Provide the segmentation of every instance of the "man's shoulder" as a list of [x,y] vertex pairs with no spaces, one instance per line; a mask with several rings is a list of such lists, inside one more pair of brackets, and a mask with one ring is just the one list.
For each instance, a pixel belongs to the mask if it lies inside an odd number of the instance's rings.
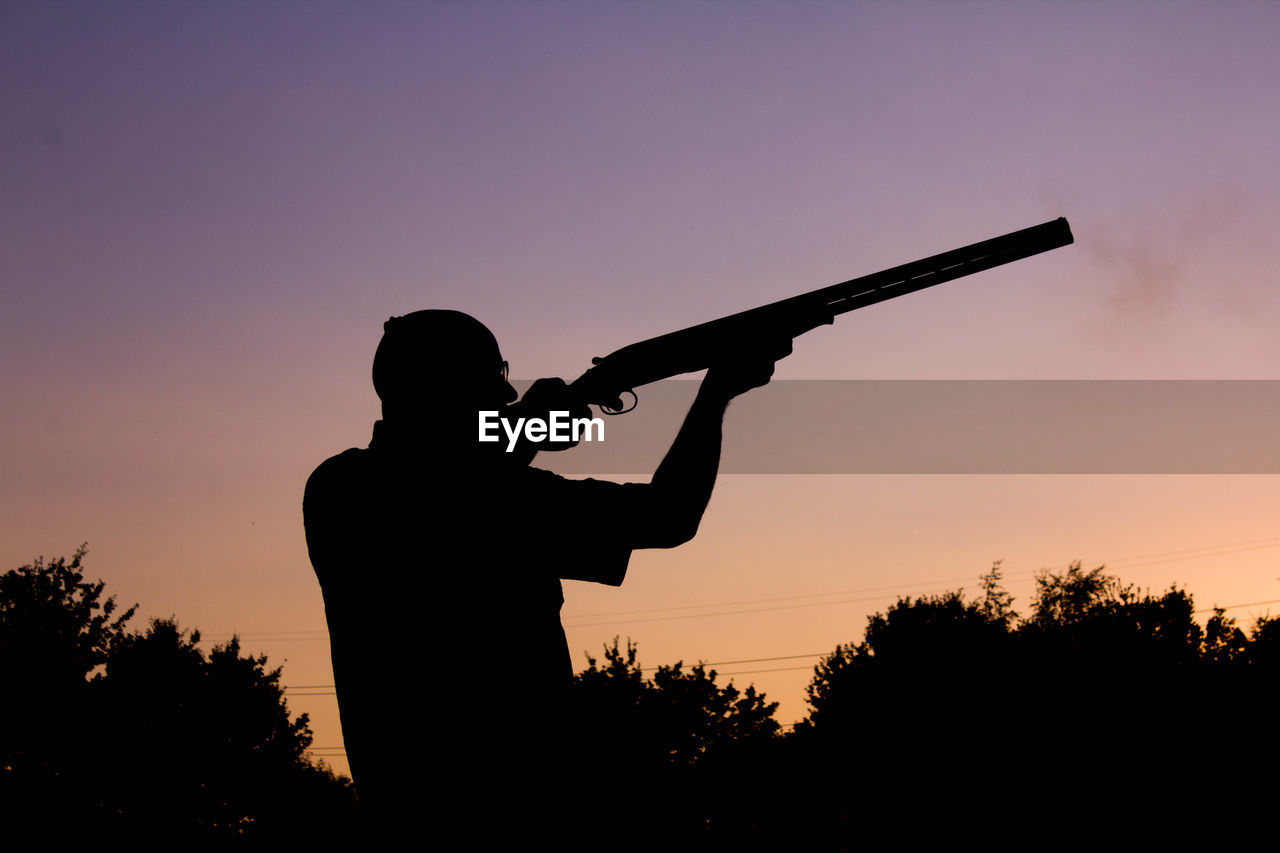
[[373,457],[371,450],[360,448],[351,448],[325,460],[310,474],[305,488],[304,503],[332,489],[339,489],[350,486],[369,476],[372,467]]
[[311,479],[320,479],[337,478],[357,474],[369,470],[374,453],[366,448],[350,448],[325,460],[312,472]]

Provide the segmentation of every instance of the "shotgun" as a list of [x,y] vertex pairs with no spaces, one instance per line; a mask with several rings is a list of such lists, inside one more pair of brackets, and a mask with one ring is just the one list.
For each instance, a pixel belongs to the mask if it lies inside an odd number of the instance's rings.
[[[708,368],[716,354],[764,335],[775,338],[798,336],[819,326],[831,324],[838,315],[1073,243],[1073,236],[1066,218],[1058,219],[878,272],[628,345],[604,357],[592,358],[593,366],[570,385],[588,403],[596,405],[606,414],[620,414],[633,409],[638,400],[633,389],[652,382]],[[623,409],[622,394],[636,398],[630,408]]]

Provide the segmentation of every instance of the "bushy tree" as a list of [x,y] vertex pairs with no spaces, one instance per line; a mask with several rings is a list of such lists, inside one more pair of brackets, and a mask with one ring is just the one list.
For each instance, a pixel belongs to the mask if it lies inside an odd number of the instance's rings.
[[773,717],[778,703],[770,703],[751,686],[741,691],[734,684],[718,685],[716,672],[699,663],[687,668],[683,662],[659,666],[647,680],[637,662],[637,647],[629,641],[624,652],[616,636],[611,646],[605,646],[603,660],[588,656],[588,667],[575,677],[574,693],[579,707],[590,708],[595,717],[606,716],[641,735],[641,749],[666,765],[690,768],[709,754],[726,745],[768,739],[778,734],[781,728]]
[[961,590],[917,598],[902,597],[884,612],[870,615],[862,643],[841,645],[815,667],[815,675],[806,689],[811,715],[796,727],[798,735],[804,738],[826,719],[831,734],[854,731],[869,723],[877,725],[882,716],[900,720],[905,713],[914,719],[936,714],[955,714],[967,707],[963,697],[975,690],[997,689],[1011,666],[1009,640],[1016,618],[1010,596],[1001,588],[998,562],[982,580],[984,593],[980,599],[968,602]]
[[86,752],[104,738],[105,729],[94,708],[89,678],[99,671],[126,637],[125,626],[137,605],[119,613],[114,596],[103,599],[104,583],[86,581],[81,567],[87,550],[83,544],[69,561],[61,556],[46,563],[43,558],[0,575],[0,679],[5,695],[0,705],[0,804],[14,819],[40,813],[42,804],[63,799],[70,814],[85,813],[90,804],[86,796]]
[[1172,587],[1162,595],[1141,594],[1131,585],[1126,585],[1100,567],[1086,572],[1078,561],[1071,563],[1065,572],[1041,572],[1037,577],[1033,613],[1018,631],[1028,646],[1024,653],[1033,655],[1042,666],[1068,664],[1078,667],[1088,666],[1100,671],[1128,670],[1132,675],[1132,668],[1191,664],[1200,660],[1205,633],[1195,620],[1192,597],[1185,591]]
[[46,563],[43,558],[0,575],[0,660],[5,668],[6,688],[19,692],[79,687],[108,657],[125,635],[124,626],[136,611],[136,605],[119,614],[114,595],[103,601],[104,582],[86,582],[81,567],[88,548],[82,543],[69,562],[63,556]]
[[269,669],[265,656],[243,655],[236,637],[203,653],[198,632],[182,630],[174,619],[152,621],[146,632],[129,632],[125,626],[137,607],[118,614],[114,598],[102,599],[104,583],[83,580],[84,546],[70,560],[38,561],[0,576],[0,678],[6,687],[3,767],[0,774],[9,826],[34,831],[49,840],[113,837],[138,839],[243,841],[306,837],[317,830],[331,834],[350,828],[355,806],[349,782],[304,758],[312,738],[306,714],[291,717],[280,681],[280,668]]
[[1245,778],[1247,759],[1279,746],[1272,719],[1279,684],[1274,671],[1278,620],[1260,620],[1247,635],[1218,609],[1203,628],[1195,621],[1192,595],[1174,586],[1158,596],[1140,592],[1099,568],[1087,571],[1076,561],[1063,571],[1039,574],[1029,616],[1019,620],[999,582],[998,563],[983,580],[983,599],[967,603],[960,592],[900,601],[869,618],[863,642],[839,646],[818,664],[808,690],[811,711],[792,741],[801,778],[834,778],[844,768],[858,768],[838,785],[803,788],[837,844],[878,831],[891,834],[923,806],[943,825],[1000,803],[1014,827],[1034,831],[1044,808],[1082,795],[1119,801],[1141,790],[1175,807],[1200,808],[1247,802],[1257,789],[1222,783],[1229,777]]
[[1243,660],[1246,656],[1249,645],[1249,638],[1236,625],[1234,618],[1226,617],[1224,608],[1214,608],[1213,615],[1207,622],[1204,633],[1202,649],[1202,658],[1206,663],[1229,664]]
[[[628,640],[624,650],[616,637],[599,658],[588,656],[588,667],[576,675],[572,692],[576,738],[580,748],[578,770],[586,778],[608,778],[612,793],[644,815],[644,824],[631,829],[630,843],[659,843],[659,838],[704,839],[719,832],[721,823],[740,826],[754,799],[767,791],[768,767],[781,728],[774,718],[777,705],[750,686],[740,691],[734,684],[718,685],[716,672],[699,663],[687,668],[682,661],[658,667],[647,678],[637,661],[637,647]],[[616,814],[594,814],[596,831],[606,833]],[[616,836],[600,839],[601,845],[617,844]],[[759,810],[752,818],[770,813]]]
[[315,820],[305,802],[298,802],[298,781],[311,771],[302,756],[313,740],[306,713],[292,719],[280,682],[280,668],[268,669],[266,656],[242,655],[237,637],[215,647],[206,655],[201,649],[199,632],[184,632],[174,620],[154,620],[145,633],[129,635],[115,651],[97,688],[99,705],[112,731],[104,754],[114,771],[102,784],[102,808],[121,829],[154,831],[161,827],[172,837],[194,834],[228,838],[277,835],[288,827],[294,834],[309,827],[297,819]]

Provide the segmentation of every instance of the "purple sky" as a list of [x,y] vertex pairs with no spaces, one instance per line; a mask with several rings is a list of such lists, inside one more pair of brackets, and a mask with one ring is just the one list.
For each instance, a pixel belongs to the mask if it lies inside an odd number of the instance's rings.
[[[323,457],[366,441],[377,408],[367,372],[383,319],[427,306],[466,309],[495,329],[516,376],[578,375],[593,357],[648,336],[1064,215],[1074,226],[1077,246],[853,315],[800,341],[778,375],[804,378],[1280,378],[1277,225],[1280,221],[1279,6],[1267,3],[6,3],[0,10],[0,438],[0,568],[91,544],[90,569],[149,616],[173,614],[210,632],[319,629],[324,621],[303,546],[298,506],[305,476]],[[1279,537],[1275,478],[952,479],[737,478],[723,482],[702,537],[680,552],[645,556],[622,591],[571,585],[565,612],[610,611],[975,575],[1001,556],[1021,569]],[[822,620],[795,610],[764,626],[690,620],[570,632],[575,651],[631,629],[649,663],[819,651],[857,636],[870,603]],[[1134,571],[1157,587],[1179,578],[1219,602],[1275,597],[1274,550],[1226,566],[1192,561]],[[324,643],[265,646],[296,683],[329,683]],[[760,679],[793,718],[801,714],[802,672],[784,683]],[[321,742],[339,742],[331,711],[314,707]]]

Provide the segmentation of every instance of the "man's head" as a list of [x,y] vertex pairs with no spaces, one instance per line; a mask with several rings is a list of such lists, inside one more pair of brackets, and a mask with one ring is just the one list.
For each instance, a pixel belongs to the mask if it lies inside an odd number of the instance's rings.
[[474,415],[476,409],[497,409],[516,400],[517,392],[507,381],[506,366],[495,338],[488,328],[469,315],[453,310],[422,310],[388,320],[384,325],[384,334],[375,354],[372,373],[375,390],[382,401],[384,418],[397,419],[446,416],[453,413]]

